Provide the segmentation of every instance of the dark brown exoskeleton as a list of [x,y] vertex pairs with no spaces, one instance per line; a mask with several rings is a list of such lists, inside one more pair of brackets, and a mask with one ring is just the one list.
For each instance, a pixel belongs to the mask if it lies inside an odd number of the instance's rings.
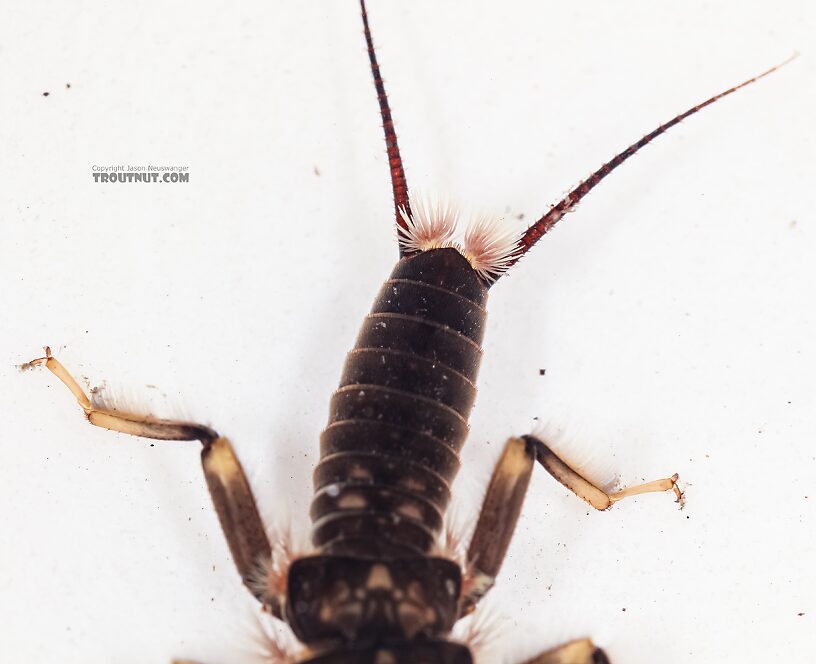
[[[347,359],[339,387],[331,399],[328,425],[321,436],[321,457],[314,474],[315,494],[311,509],[313,554],[298,558],[282,568],[272,562],[272,549],[245,475],[228,440],[205,426],[99,409],[51,353],[28,364],[44,364],[70,388],[93,425],[146,438],[202,441],[205,477],[241,579],[271,614],[287,623],[305,647],[294,661],[313,664],[470,664],[474,658],[468,646],[449,638],[454,624],[473,609],[495,580],[511,539],[536,460],[562,484],[601,511],[627,495],[670,490],[681,500],[676,475],[607,495],[567,465],[536,435],[509,439],[492,476],[463,562],[435,553],[474,402],[489,287],[612,170],[667,129],[720,98],[776,70],[777,66],[692,108],[654,130],[597,170],[521,235],[505,246],[482,225],[461,246],[450,243],[450,216],[438,209],[435,219],[413,214],[393,124],[370,33],[364,0],[360,0],[364,32],[383,123],[392,180],[396,222],[401,237],[399,261],[381,289]],[[610,661],[589,639],[580,639],[539,654],[525,664],[599,664]]]

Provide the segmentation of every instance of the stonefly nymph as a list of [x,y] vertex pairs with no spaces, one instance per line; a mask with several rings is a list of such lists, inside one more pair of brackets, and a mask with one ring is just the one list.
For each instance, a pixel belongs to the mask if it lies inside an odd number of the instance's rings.
[[[666,122],[612,158],[549,209],[522,234],[509,233],[487,218],[475,219],[460,236],[457,210],[410,199],[391,112],[374,50],[365,4],[361,1],[363,27],[384,130],[394,201],[394,217],[399,239],[399,260],[376,296],[330,401],[328,423],[320,438],[320,460],[314,472],[314,496],[311,506],[313,552],[297,557],[278,556],[283,543],[270,540],[244,472],[228,438],[207,426],[99,407],[46,347],[45,355],[27,364],[45,366],[71,390],[91,423],[110,430],[156,440],[200,440],[204,474],[236,567],[245,585],[273,618],[286,623],[302,645],[296,652],[276,651],[276,660],[308,664],[470,664],[476,655],[468,644],[450,637],[456,622],[471,614],[498,578],[536,462],[562,484],[599,511],[630,495],[671,491],[678,501],[683,499],[676,474],[612,493],[603,492],[556,455],[541,436],[526,434],[509,438],[490,480],[473,533],[461,560],[444,548],[444,520],[475,397],[489,290],[602,180],[636,152],[676,124],[723,97],[775,71],[780,65],[714,96]],[[525,664],[602,664],[610,660],[586,635],[576,634],[576,639],[527,660]]]

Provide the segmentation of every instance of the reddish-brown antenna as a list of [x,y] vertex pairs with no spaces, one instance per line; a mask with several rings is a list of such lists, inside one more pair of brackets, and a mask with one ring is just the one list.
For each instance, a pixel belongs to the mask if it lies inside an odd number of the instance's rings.
[[738,85],[718,94],[680,114],[648,134],[606,163],[571,191],[527,230],[519,240],[517,252],[510,266],[518,261],[525,253],[567,213],[571,212],[587,193],[615,169],[644,146],[676,124],[718,100],[770,74],[797,57],[799,53],[795,53],[783,62],[752,78]]
[[[392,184],[396,225],[407,231],[408,228],[399,211],[404,210],[407,215],[411,216],[407,185],[394,126],[388,101],[372,41],[364,0],[360,0],[362,17],[370,64],[378,99],[387,149]],[[400,257],[406,253],[400,245]]]

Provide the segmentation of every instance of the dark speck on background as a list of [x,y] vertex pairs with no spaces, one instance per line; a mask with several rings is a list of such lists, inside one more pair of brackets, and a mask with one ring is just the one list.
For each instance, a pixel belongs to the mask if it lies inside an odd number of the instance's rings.
[[50,92],[46,91],[42,93],[43,98],[44,97],[48,97],[50,94]]

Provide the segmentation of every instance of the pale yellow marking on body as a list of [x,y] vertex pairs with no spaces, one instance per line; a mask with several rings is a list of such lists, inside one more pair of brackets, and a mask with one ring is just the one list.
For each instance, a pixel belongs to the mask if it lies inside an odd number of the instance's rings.
[[349,472],[349,477],[353,479],[373,480],[371,473],[368,469],[358,465],[354,465]]
[[406,638],[411,639],[428,624],[422,608],[404,601],[399,603],[397,610],[400,625]]
[[372,567],[366,582],[366,586],[369,590],[378,589],[389,589],[393,588],[393,580],[387,566],[380,564],[375,564]]
[[396,664],[397,661],[393,654],[389,651],[383,650],[379,650],[376,654],[375,664]]
[[416,505],[409,503],[403,503],[402,505],[398,506],[396,511],[401,515],[410,518],[420,521],[422,520],[422,514],[420,509]]
[[426,488],[425,483],[411,477],[406,477],[399,483],[404,487],[409,490],[415,492],[423,492]]
[[413,580],[408,586],[406,590],[408,598],[409,598],[415,602],[424,602],[424,597],[423,590],[421,584]]
[[357,493],[347,493],[341,496],[337,502],[337,507],[340,509],[362,509],[368,506],[368,502],[365,497]]

